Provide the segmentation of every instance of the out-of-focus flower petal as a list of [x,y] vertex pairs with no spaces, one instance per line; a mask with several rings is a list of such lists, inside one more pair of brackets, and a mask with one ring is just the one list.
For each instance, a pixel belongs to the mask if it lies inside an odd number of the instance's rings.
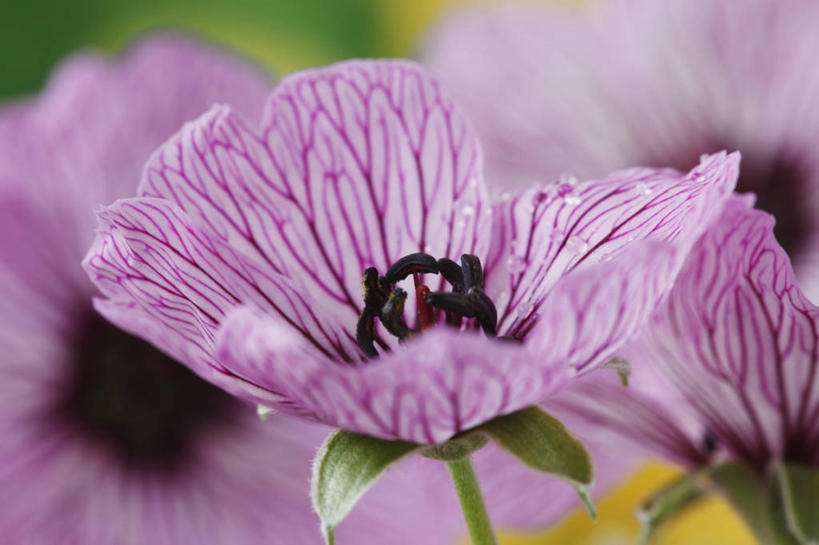
[[[531,328],[547,296],[558,281],[576,268],[593,265],[612,258],[639,240],[672,241],[681,248],[680,259],[719,210],[722,202],[734,187],[738,173],[739,155],[720,153],[703,159],[699,166],[685,175],[672,170],[640,169],[627,170],[597,181],[554,184],[521,192],[510,199],[496,204],[493,211],[493,234],[487,266],[488,292],[498,306],[499,333],[517,335]],[[636,266],[633,273],[641,274]]]
[[818,440],[819,391],[817,387],[819,311],[798,288],[788,257],[773,236],[773,218],[765,213],[751,209],[751,199],[735,198],[727,205],[721,218],[702,238],[692,252],[666,304],[640,339],[647,350],[646,358],[663,367],[699,412],[711,433],[737,455],[747,460],[764,461],[775,455],[815,464]]
[[601,369],[579,378],[545,403],[546,409],[560,413],[568,427],[584,432],[594,440],[611,448],[619,448],[641,453],[641,456],[655,455],[686,466],[695,467],[707,461],[708,453],[704,443],[705,431],[687,402],[674,385],[667,382],[651,364],[645,365],[632,365],[628,385],[624,387],[614,370]]
[[470,253],[486,256],[489,209],[477,141],[466,121],[440,89],[437,82],[411,63],[376,61],[353,61],[318,70],[309,70],[285,78],[270,97],[259,131],[249,128],[226,108],[217,108],[184,129],[156,153],[145,169],[140,195],[167,198],[180,206],[196,224],[208,228],[213,237],[232,247],[258,266],[302,282],[305,289],[329,312],[353,322],[361,311],[361,274],[372,265],[383,271],[405,254],[423,251],[440,257]]
[[52,222],[62,233],[62,245],[77,255],[83,255],[90,241],[94,224],[93,210],[100,205],[134,193],[145,161],[153,150],[178,130],[180,124],[199,115],[216,101],[229,101],[242,115],[259,116],[272,82],[261,70],[219,49],[188,37],[166,33],[137,42],[121,57],[112,59],[90,52],[76,54],[63,63],[50,78],[47,87],[37,98],[3,106],[0,118],[0,182],[49,213],[43,220]]

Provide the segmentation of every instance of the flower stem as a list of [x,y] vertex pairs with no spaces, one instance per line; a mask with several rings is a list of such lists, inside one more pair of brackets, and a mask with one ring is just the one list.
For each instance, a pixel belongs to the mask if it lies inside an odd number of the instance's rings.
[[449,462],[447,464],[453,483],[459,499],[473,545],[498,545],[490,522],[470,456],[468,455],[458,460]]

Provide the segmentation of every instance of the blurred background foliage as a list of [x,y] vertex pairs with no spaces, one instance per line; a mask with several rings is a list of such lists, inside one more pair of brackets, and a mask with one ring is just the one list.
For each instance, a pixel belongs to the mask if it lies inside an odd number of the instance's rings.
[[[464,0],[178,0],[78,0],[63,2],[53,0],[48,2],[6,2],[0,20],[0,97],[9,98],[30,94],[41,88],[50,71],[61,58],[77,49],[92,48],[115,54],[140,35],[154,29],[179,29],[207,38],[244,54],[278,75],[351,57],[411,57],[423,33],[443,11]],[[624,480],[624,484],[600,502],[600,521],[594,525],[582,511],[571,515],[551,531],[529,535],[503,535],[503,545],[614,545],[632,543],[639,530],[633,513],[639,502],[679,473],[668,465],[650,464]],[[755,542],[739,520],[722,500],[710,498],[690,508],[660,533],[654,543],[658,545],[750,545]]]

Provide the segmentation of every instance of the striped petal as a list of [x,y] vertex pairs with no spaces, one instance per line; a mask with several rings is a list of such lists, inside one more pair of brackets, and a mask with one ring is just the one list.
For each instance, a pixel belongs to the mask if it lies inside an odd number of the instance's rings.
[[342,428],[389,439],[400,439],[422,443],[438,443],[494,417],[532,404],[550,394],[568,380],[567,369],[558,362],[545,362],[521,345],[492,341],[478,335],[462,334],[453,329],[435,328],[404,344],[400,348],[362,366],[348,367],[333,365],[309,346],[289,324],[240,308],[229,317],[217,340],[219,360],[236,376],[267,391],[282,393],[315,418]]
[[521,337],[533,326],[547,296],[561,278],[575,270],[605,262],[641,240],[672,242],[681,248],[681,258],[708,224],[734,186],[738,173],[739,155],[721,153],[703,158],[699,166],[685,175],[672,170],[634,169],[616,173],[602,180],[554,184],[521,192],[495,206],[493,213],[493,233],[487,271],[487,291],[497,304],[500,333]]
[[773,236],[774,219],[768,214],[751,209],[751,198],[734,198],[727,206],[719,222],[704,235],[691,254],[666,304],[641,339],[648,358],[661,365],[699,412],[710,432],[737,455],[752,462],[762,462],[776,456],[807,463],[816,463],[819,443],[819,392],[817,374],[819,363],[819,310],[803,294],[797,285],[789,259]]
[[473,253],[484,257],[488,243],[489,215],[478,143],[466,121],[431,77],[413,63],[394,61],[352,61],[320,69],[310,70],[285,78],[270,97],[259,129],[249,127],[225,107],[218,107],[185,128],[157,152],[146,168],[139,195],[170,200],[219,241],[234,248],[259,267],[292,279],[303,280],[303,287],[329,312],[353,324],[362,307],[361,274],[372,265],[383,272],[400,257],[420,250],[441,257]]

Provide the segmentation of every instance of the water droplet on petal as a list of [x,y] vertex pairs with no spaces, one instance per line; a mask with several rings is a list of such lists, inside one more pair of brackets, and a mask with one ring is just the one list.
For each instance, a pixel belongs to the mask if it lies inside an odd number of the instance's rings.
[[476,211],[475,207],[470,204],[465,204],[461,209],[461,214],[466,217],[470,217],[474,215]]
[[532,310],[533,306],[530,302],[526,301],[522,301],[516,308],[516,313],[518,317],[522,319],[528,316]]
[[652,193],[652,189],[646,184],[642,182],[638,182],[635,186],[635,190],[640,194],[643,195],[648,195]]
[[522,256],[513,254],[508,257],[506,263],[508,269],[510,273],[515,274],[522,272],[526,269],[526,261]]
[[565,236],[564,232],[558,229],[554,229],[556,230],[551,231],[549,235],[549,237],[553,242],[557,242],[562,240]]
[[266,420],[269,416],[277,413],[277,410],[261,405],[257,405],[257,413],[258,417],[262,420]]
[[566,242],[565,247],[567,251],[573,254],[579,254],[585,252],[588,248],[588,243],[583,239],[576,235],[572,235]]
[[567,185],[572,186],[576,185],[579,181],[577,177],[569,174],[562,174],[559,179],[559,183]]
[[428,254],[432,254],[432,245],[428,243],[424,246],[423,251],[423,252]]
[[568,195],[564,197],[564,200],[568,205],[575,206],[581,203],[581,198],[575,195]]

